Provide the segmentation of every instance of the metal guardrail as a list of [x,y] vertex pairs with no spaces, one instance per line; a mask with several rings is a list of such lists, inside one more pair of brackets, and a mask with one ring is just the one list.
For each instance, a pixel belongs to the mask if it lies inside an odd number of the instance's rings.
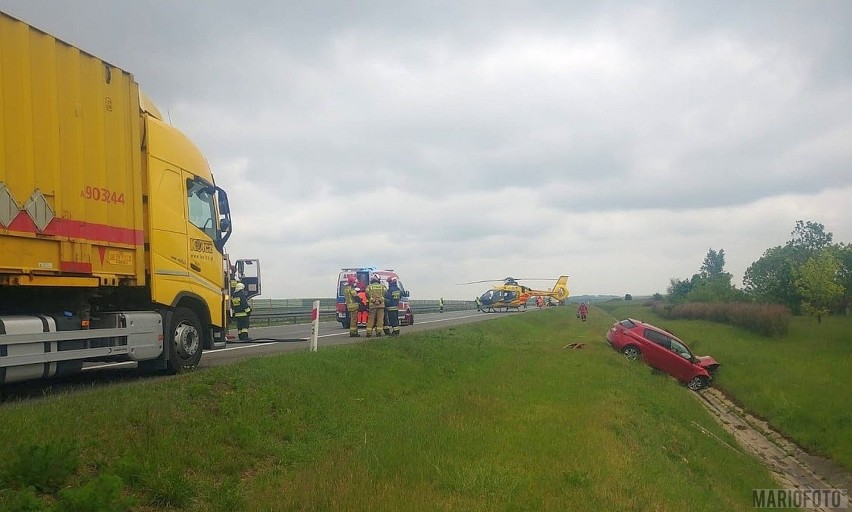
[[[332,298],[306,299],[266,299],[262,298],[249,301],[252,307],[251,322],[253,326],[264,325],[298,323],[304,323],[310,321],[314,300],[320,300],[319,317],[320,321],[336,321],[336,299]],[[415,322],[418,314],[439,312],[437,300],[410,300],[410,306],[415,316]],[[444,300],[444,311],[474,310],[476,306],[474,301]]]

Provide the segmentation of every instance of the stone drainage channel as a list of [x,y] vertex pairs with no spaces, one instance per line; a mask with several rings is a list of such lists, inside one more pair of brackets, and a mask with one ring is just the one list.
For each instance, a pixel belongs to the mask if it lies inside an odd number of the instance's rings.
[[[835,489],[847,491],[852,488],[852,474],[836,463],[827,459],[809,454],[775,430],[765,421],[755,417],[733,402],[719,390],[714,388],[708,388],[695,393],[701,403],[708,409],[723,428],[732,434],[742,448],[748,453],[758,458],[770,471],[781,488],[806,490],[811,489]],[[731,450],[741,451],[708,431],[699,425],[693,425]],[[803,508],[808,510],[831,511],[839,509],[812,506]]]

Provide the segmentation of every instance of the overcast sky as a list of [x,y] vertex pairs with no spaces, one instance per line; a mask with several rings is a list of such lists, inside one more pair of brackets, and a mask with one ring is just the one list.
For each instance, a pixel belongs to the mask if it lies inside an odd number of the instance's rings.
[[207,156],[219,185],[228,190],[235,228],[228,250],[232,256],[261,258],[266,298],[332,297],[339,267],[365,265],[396,269],[415,299],[471,299],[488,287],[455,283],[493,278],[570,276],[571,294],[664,294],[672,277],[687,278],[696,273],[709,249],[725,249],[727,268],[740,288],[744,270],[770,247],[786,243],[798,219],[823,223],[838,243],[852,240],[852,1],[640,1],[618,2],[526,1],[348,1],[0,0],[0,9],[133,73],[170,121],[193,139]]

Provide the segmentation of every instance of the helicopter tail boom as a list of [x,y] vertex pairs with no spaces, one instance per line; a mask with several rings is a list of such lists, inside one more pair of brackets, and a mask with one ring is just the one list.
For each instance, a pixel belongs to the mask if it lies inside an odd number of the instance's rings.
[[567,284],[568,280],[568,276],[560,276],[552,290],[548,291],[542,290],[529,290],[531,296],[548,296],[560,301],[564,300],[569,296],[569,292]]

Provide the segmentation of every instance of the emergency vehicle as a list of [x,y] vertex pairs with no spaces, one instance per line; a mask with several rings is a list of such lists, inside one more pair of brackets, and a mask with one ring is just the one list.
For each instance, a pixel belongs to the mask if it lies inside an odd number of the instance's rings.
[[[358,267],[354,268],[342,268],[339,274],[336,296],[336,318],[343,328],[349,328],[349,318],[342,289],[350,276],[355,276],[357,282],[356,287],[361,291],[365,291],[372,275],[378,275],[386,287],[388,277],[395,277],[399,288],[402,292],[402,297],[399,303],[399,315],[400,325],[412,325],[414,321],[414,316],[410,306],[409,293],[405,288],[397,273],[391,269],[378,269],[371,267]],[[363,328],[366,324],[366,320],[359,319],[358,325]]]

